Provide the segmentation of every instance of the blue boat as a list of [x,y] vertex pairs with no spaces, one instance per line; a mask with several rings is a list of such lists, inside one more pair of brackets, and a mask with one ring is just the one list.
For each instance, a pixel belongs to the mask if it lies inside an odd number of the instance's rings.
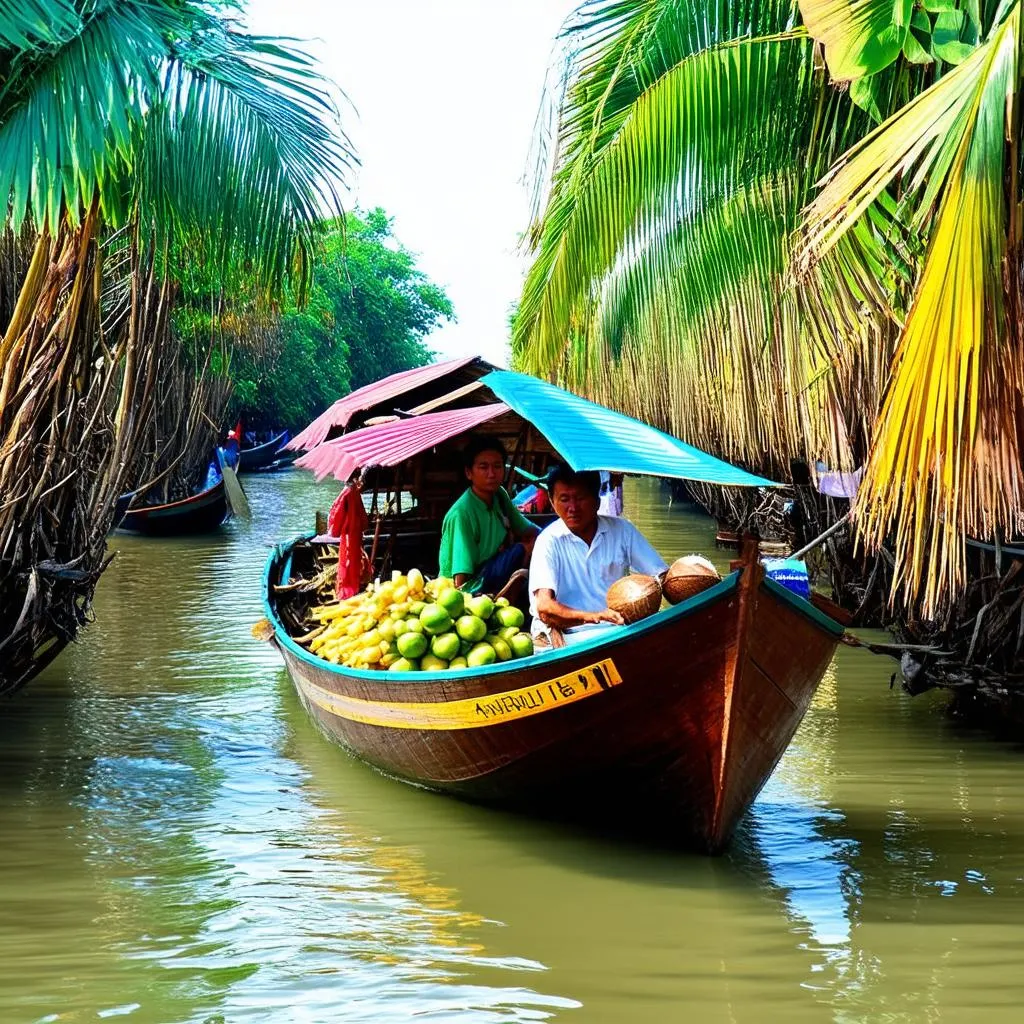
[[242,448],[238,455],[238,473],[254,472],[264,469],[281,460],[286,456],[291,457],[289,453],[281,452],[282,447],[289,441],[289,432],[285,430],[264,444],[249,448]]

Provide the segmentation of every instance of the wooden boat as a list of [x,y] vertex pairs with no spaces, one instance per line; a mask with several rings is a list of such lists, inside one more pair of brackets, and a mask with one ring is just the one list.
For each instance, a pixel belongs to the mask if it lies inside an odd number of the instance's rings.
[[289,432],[285,430],[264,444],[249,448],[244,448],[239,451],[238,460],[238,473],[254,472],[270,465],[280,458],[282,454],[279,450],[288,442]]
[[296,452],[287,452],[272,461],[255,469],[249,470],[246,472],[264,474],[281,472],[290,469],[294,464],[300,453]]
[[128,509],[118,525],[118,529],[152,536],[168,536],[206,533],[218,529],[228,515],[228,505],[223,478],[219,480],[213,486],[187,498],[171,503]]
[[[844,631],[840,623],[764,575],[755,543],[747,544],[742,565],[716,585],[687,601],[633,625],[605,630],[562,648],[473,670],[403,673],[349,668],[319,659],[294,639],[308,632],[306,615],[327,538],[316,536],[275,548],[265,568],[264,594],[270,631],[303,703],[324,731],[358,756],[399,780],[476,801],[612,826],[720,851],[787,747]],[[297,466],[344,481],[358,468],[372,497],[370,558],[375,576],[413,567],[435,572],[441,519],[465,482],[460,454],[466,433],[477,430],[498,436],[512,456],[510,471],[540,476],[557,460],[581,470],[600,469],[732,486],[776,486],[650,427],[536,379],[497,370],[478,379],[493,399],[473,408],[449,407],[354,430],[323,442],[299,460]]]
[[580,819],[720,852],[788,746],[843,633],[843,626],[765,576],[751,544],[744,564],[712,588],[634,625],[607,630],[576,644],[516,661],[458,672],[386,673],[340,667],[310,654],[292,638],[300,628],[302,592],[293,582],[316,572],[316,545],[301,539],[274,549],[263,576],[266,608],[275,641],[302,702],[324,731],[356,755],[397,779],[475,801],[570,819]]

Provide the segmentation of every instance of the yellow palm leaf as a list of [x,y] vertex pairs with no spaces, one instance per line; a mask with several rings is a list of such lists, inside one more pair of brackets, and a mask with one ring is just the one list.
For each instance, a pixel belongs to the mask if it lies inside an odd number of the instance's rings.
[[907,172],[922,159],[941,180],[930,180],[924,197],[942,189],[926,260],[899,346],[857,508],[859,526],[869,545],[895,538],[897,569],[894,583],[908,598],[921,596],[923,615],[933,617],[964,582],[964,537],[1011,524],[1020,504],[1022,485],[1016,421],[1021,407],[1021,355],[1008,338],[1003,303],[1003,262],[1008,242],[1003,186],[1007,124],[1013,124],[1013,98],[1017,80],[1019,3],[977,53],[874,134],[831,180],[812,208],[811,238],[828,246],[842,233],[852,217],[838,204],[839,181],[849,184],[848,202],[855,207],[898,170]]

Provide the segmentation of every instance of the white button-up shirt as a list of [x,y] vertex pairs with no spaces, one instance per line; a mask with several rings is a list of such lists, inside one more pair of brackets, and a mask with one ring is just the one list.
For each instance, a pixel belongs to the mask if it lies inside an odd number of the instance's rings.
[[547,629],[537,616],[536,595],[539,590],[552,590],[558,602],[576,610],[597,612],[606,609],[608,587],[631,571],[657,575],[667,568],[666,564],[635,526],[627,520],[599,515],[597,531],[590,545],[570,531],[560,519],[542,531],[535,544],[531,560],[529,582],[532,629],[535,636],[546,633]]

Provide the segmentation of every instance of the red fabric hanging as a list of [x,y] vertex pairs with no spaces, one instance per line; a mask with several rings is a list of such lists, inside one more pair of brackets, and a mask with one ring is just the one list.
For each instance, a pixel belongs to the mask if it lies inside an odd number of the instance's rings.
[[362,500],[361,489],[350,484],[345,487],[331,507],[328,518],[328,535],[339,538],[339,557],[336,584],[336,596],[341,599],[353,596],[361,590],[364,576],[364,568],[368,568],[366,555],[363,548],[363,536],[368,524],[368,518]]

